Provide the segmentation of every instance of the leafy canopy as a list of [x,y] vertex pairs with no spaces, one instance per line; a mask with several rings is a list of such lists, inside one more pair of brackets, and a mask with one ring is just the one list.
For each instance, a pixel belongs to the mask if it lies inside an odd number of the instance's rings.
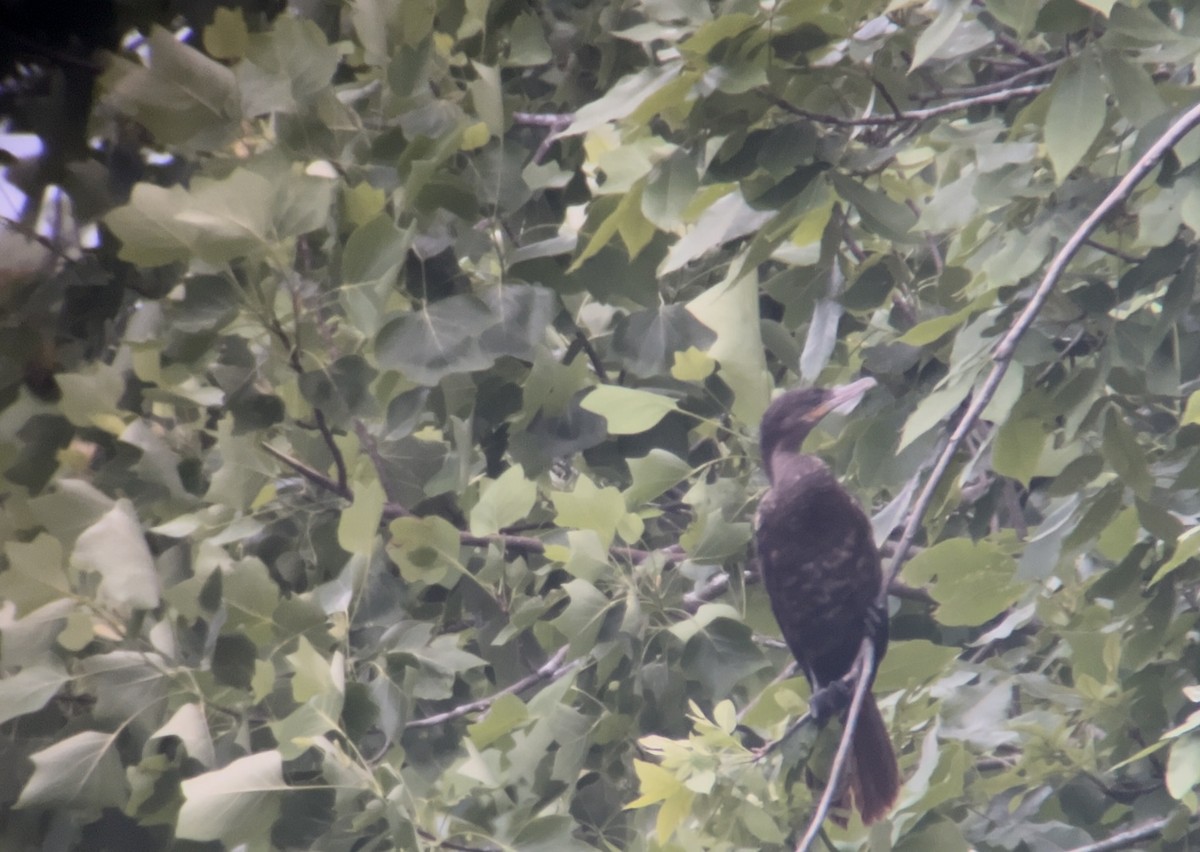
[[[1192,68],[1200,43],[1189,6],[1164,2],[816,2],[352,0],[345,4],[181,3],[173,20],[130,5],[116,24],[141,34],[66,65],[61,49],[22,47],[31,78],[5,89],[8,216],[0,281],[0,541],[1,846],[158,849],[792,849],[814,805],[805,771],[821,774],[837,732],[806,728],[764,756],[809,697],[782,649],[748,550],[760,476],[755,426],[774,388],[875,376],[881,388],[809,439],[870,511],[881,543],[909,520],[916,495],[1053,254],[1196,96]],[[1200,202],[1200,137],[1178,142],[1091,236],[1057,280],[936,488],[891,601],[891,646],[875,685],[908,781],[893,815],[877,829],[827,827],[836,848],[951,850],[1189,848],[1199,780],[1200,314],[1196,290]],[[81,66],[96,89],[90,105],[54,99]],[[58,145],[58,116],[74,116],[80,147]]]

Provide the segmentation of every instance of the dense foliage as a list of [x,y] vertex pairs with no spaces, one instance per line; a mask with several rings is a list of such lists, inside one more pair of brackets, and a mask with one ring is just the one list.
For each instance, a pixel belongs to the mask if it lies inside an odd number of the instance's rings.
[[[0,542],[0,845],[5,849],[790,849],[813,811],[805,774],[837,740],[810,727],[760,755],[806,707],[804,679],[792,677],[748,549],[760,475],[755,426],[774,388],[874,376],[880,385],[851,417],[833,418],[809,441],[868,508],[888,554],[939,454],[1051,257],[1136,160],[1197,97],[1200,17],[1171,2],[699,0],[351,0],[347,3],[189,4],[126,21],[142,34],[83,57],[29,38],[0,93],[8,123],[5,198],[17,198],[0,239]],[[1175,145],[1076,255],[1018,344],[996,392],[953,456],[893,590],[890,649],[875,686],[908,782],[889,821],[827,830],[835,849],[1192,849],[1200,779],[1200,293],[1200,132]],[[63,98],[64,69],[94,62],[94,98]],[[86,146],[45,145],[73,107],[87,120]]]

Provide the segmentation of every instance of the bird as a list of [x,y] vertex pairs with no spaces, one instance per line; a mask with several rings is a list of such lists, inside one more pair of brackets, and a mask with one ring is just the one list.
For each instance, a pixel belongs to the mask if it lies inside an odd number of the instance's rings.
[[[766,410],[760,426],[760,448],[769,488],[761,500],[755,518],[756,546],[765,590],[784,639],[812,688],[810,714],[820,724],[836,713],[845,714],[850,691],[842,679],[852,670],[864,638],[873,640],[875,668],[888,648],[887,617],[880,593],[883,575],[870,521],[858,502],[841,486],[828,466],[819,457],[801,452],[801,444],[815,425],[831,411],[852,407],[876,382],[866,377],[843,387],[794,389],[781,394]],[[890,737],[873,694],[868,691],[861,706],[852,744],[848,791],[865,824],[876,822],[890,810],[899,793],[900,775]]]

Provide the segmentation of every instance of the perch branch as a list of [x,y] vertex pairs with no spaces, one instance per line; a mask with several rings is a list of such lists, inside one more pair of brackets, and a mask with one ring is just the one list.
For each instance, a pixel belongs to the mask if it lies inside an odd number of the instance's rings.
[[543,681],[555,681],[582,663],[582,658],[563,664],[569,646],[563,646],[545,663],[534,672],[499,691],[491,696],[459,705],[447,711],[411,721],[406,724],[406,729],[435,726],[461,717],[470,713],[487,709],[502,696],[522,692]]
[[897,545],[887,578],[886,589],[897,574],[933,499],[935,491],[963,441],[973,428],[995,393],[1010,364],[1017,345],[1031,326],[1071,260],[1092,233],[1109,213],[1131,195],[1138,183],[1147,176],[1173,146],[1200,123],[1200,105],[1195,105],[1174,122],[1167,130],[1136,162],[1064,244],[1052,260],[1041,282],[1010,329],[997,345],[992,355],[993,367],[976,393],[934,466],[924,488],[913,507],[902,536]]
[[813,112],[797,106],[784,99],[759,89],[760,95],[789,113],[825,124],[848,127],[861,126],[883,126],[920,121],[964,110],[973,106],[1003,103],[1015,99],[1034,96],[1046,90],[1050,84],[1040,83],[997,91],[961,99],[930,107],[903,112],[897,115],[869,116],[858,118],[848,118],[827,114]]
[[846,719],[843,732],[825,788],[807,831],[795,848],[795,852],[808,852],[819,833],[833,801],[838,792],[847,761],[859,715],[871,679],[870,675],[874,664],[874,647],[870,639],[864,639],[857,658],[857,684]]

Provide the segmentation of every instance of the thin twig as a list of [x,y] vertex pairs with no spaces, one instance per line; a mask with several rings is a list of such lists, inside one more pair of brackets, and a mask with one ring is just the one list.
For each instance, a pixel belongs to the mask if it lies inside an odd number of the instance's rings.
[[437,835],[424,829],[418,828],[417,833],[422,837],[431,842],[435,843],[441,848],[449,849],[455,852],[492,852],[496,847],[487,848],[471,846],[460,844],[447,840],[440,839]]
[[346,486],[342,486],[331,478],[267,443],[263,442],[261,446],[268,453],[291,468],[306,479],[320,487],[346,500],[353,501],[354,497],[353,492]]
[[563,664],[569,646],[563,646],[544,664],[534,672],[519,680],[489,697],[465,703],[447,711],[411,721],[406,724],[406,729],[413,728],[432,727],[461,717],[473,712],[487,709],[502,696],[522,692],[543,681],[554,681],[581,664],[584,658],[579,659]]
[[1066,61],[1064,57],[1033,68],[1022,71],[993,82],[971,87],[947,87],[939,90],[938,95],[927,99],[931,100],[938,96],[945,97],[973,97],[1009,89],[1015,84],[1041,76],[1055,69]]
[[579,352],[583,351],[587,356],[598,379],[603,383],[609,383],[609,378],[603,363],[594,347],[582,329],[576,324],[575,335],[563,358],[563,363],[570,364]]
[[1092,239],[1088,239],[1083,243],[1089,247],[1110,255],[1119,259],[1126,263],[1133,265],[1139,264],[1145,259],[1103,244]]
[[795,848],[795,852],[807,852],[818,835],[839,788],[842,775],[845,769],[860,711],[870,684],[874,660],[874,648],[872,640],[868,638],[863,641],[858,657],[857,683],[851,704],[845,721],[844,728],[825,788],[807,831]]
[[[332,457],[337,471],[338,493],[349,494],[347,466],[343,455],[328,424],[323,412],[320,408],[313,406],[314,419],[318,430]],[[288,352],[288,360],[293,372],[300,376],[306,372],[300,359],[300,349],[298,337],[293,341],[278,319],[272,314],[269,318],[268,327],[279,339]],[[298,319],[300,308],[298,297],[293,288],[293,311]]]
[[958,112],[977,105],[997,104],[1024,97],[1032,97],[1046,90],[1050,84],[1039,83],[958,100],[922,109],[908,111],[899,116],[894,115],[848,118],[806,110],[768,92],[757,90],[760,95],[786,111],[798,116],[822,123],[846,127],[890,125],[921,121],[951,113]]
[[513,112],[513,118],[515,123],[549,128],[549,132],[536,149],[533,159],[534,164],[539,164],[543,162],[552,144],[560,138],[560,134],[570,126],[575,117],[573,113],[551,114],[545,114],[521,112]]
[[1071,260],[1087,238],[1096,229],[1107,214],[1124,201],[1175,144],[1200,123],[1200,104],[1194,106],[1172,124],[1164,134],[1138,159],[1128,172],[1075,231],[1052,260],[1040,284],[1013,325],[996,347],[992,356],[995,365],[975,394],[931,472],[925,486],[913,507],[903,534],[896,548],[885,589],[897,574],[933,499],[936,490],[964,439],[973,428],[995,393],[1011,362],[1016,346],[1031,326]]
[[[1129,847],[1138,842],[1159,836],[1163,830],[1171,821],[1172,817],[1164,817],[1146,823],[1115,835],[1102,841],[1073,848],[1067,852],[1111,852]],[[1198,815],[1193,815],[1191,819],[1195,821]]]

